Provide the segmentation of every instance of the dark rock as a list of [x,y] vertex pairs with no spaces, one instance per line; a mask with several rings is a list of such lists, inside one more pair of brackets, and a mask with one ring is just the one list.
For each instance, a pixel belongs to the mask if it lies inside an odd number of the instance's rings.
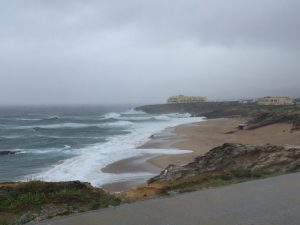
[[247,116],[249,114],[249,110],[256,109],[257,107],[256,105],[252,104],[247,105],[247,104],[242,105],[237,102],[205,102],[201,103],[193,103],[171,104],[147,105],[145,106],[137,107],[136,110],[145,112],[150,113],[155,113],[159,114],[164,113],[190,113],[194,117],[198,116],[203,117],[211,118],[230,117],[237,115]]
[[282,146],[264,145],[231,144],[227,143],[211,150],[203,156],[198,157],[192,162],[184,166],[180,166],[170,165],[157,176],[152,178],[148,182],[150,183],[158,181],[167,181],[180,179],[208,173],[223,173],[227,171],[231,171],[243,168],[252,171],[260,170],[266,173],[274,173],[278,172],[283,173],[300,171],[300,148],[287,148]]
[[223,118],[225,117],[230,118],[238,116],[246,117],[251,118],[246,125],[247,129],[255,129],[260,127],[269,125],[280,122],[289,123],[293,125],[292,131],[300,129],[300,107],[296,105],[288,106],[264,106],[253,104],[242,104],[235,102],[204,102],[202,103],[194,103],[170,104],[148,105],[137,107],[136,110],[143,111],[149,113],[155,113],[159,114],[164,113],[189,113],[193,116],[212,118]]
[[293,126],[292,130],[298,130],[300,127],[300,112],[296,111],[297,112],[288,112],[282,111],[284,112],[267,112],[259,114],[248,121],[248,128],[246,129],[255,129],[260,127],[269,125],[277,123],[289,123],[293,124]]
[[12,151],[4,150],[0,150],[0,156],[3,155],[12,155],[17,153],[20,151]]

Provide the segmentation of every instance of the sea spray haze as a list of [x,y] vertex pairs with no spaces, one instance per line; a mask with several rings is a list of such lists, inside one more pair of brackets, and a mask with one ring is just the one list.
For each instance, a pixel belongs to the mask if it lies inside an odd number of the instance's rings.
[[[153,175],[153,174],[142,173],[115,175],[101,172],[101,168],[115,161],[133,156],[137,156],[146,153],[135,148],[148,140],[151,135],[169,127],[191,122],[201,121],[201,118],[191,117],[187,114],[173,114],[157,115],[138,112],[132,109],[133,105],[102,105],[98,106],[38,107],[0,107],[0,150],[13,151],[17,154],[1,155],[0,160],[0,181],[8,181],[28,179],[40,179],[50,181],[57,181],[76,180],[87,181],[97,186],[110,182],[124,180]],[[175,151],[158,150],[162,153],[179,153]]]

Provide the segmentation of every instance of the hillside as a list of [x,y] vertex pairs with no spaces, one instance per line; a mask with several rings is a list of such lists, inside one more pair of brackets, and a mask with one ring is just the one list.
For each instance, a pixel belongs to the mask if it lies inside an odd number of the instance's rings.
[[231,144],[227,143],[211,150],[203,156],[196,157],[193,162],[183,166],[170,165],[162,171],[159,175],[152,178],[148,181],[148,185],[142,186],[124,193],[124,196],[130,199],[135,199],[154,198],[152,197],[171,195],[177,193],[189,192],[205,188],[214,187],[250,180],[288,173],[296,172],[300,171],[300,148],[291,148],[273,145],[259,145]]
[[31,181],[27,182],[22,182],[0,183],[0,225],[5,225],[12,224],[21,225],[33,220],[38,221],[60,215],[66,215],[71,213],[80,212],[118,205],[122,202],[118,197],[105,192],[102,189],[93,187],[88,183],[83,183],[78,181],[62,182],[52,182]]
[[147,113],[161,114],[166,113],[189,113],[193,116],[201,116],[205,117],[209,119],[217,118],[228,117],[240,116],[249,118],[246,129],[253,129],[264,126],[281,122],[294,124],[293,125],[292,131],[300,129],[300,105],[282,106],[264,106],[253,104],[242,104],[235,102],[203,102],[205,103],[177,104],[168,104],[148,105],[137,107],[136,110],[143,111]]

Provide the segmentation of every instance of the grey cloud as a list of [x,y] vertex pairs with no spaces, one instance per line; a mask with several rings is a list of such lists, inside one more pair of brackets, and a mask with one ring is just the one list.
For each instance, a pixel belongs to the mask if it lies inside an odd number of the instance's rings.
[[25,38],[41,39],[72,38],[93,35],[120,29],[133,29],[133,33],[140,39],[155,39],[158,43],[162,40],[167,41],[178,40],[195,40],[203,44],[228,44],[243,43],[247,44],[258,43],[268,44],[272,43],[280,45],[299,47],[300,29],[300,20],[299,16],[300,2],[296,0],[262,0],[245,1],[233,0],[228,1],[214,0],[191,0],[187,2],[182,0],[174,1],[167,0],[143,1],[130,0],[126,1],[117,0],[107,1],[90,1],[68,0],[62,1],[31,0],[27,1],[19,1],[19,5],[12,1],[2,8],[2,36],[5,31],[13,35],[15,31]]
[[153,102],[162,102],[167,96],[178,93],[199,95],[204,94],[213,99],[227,99],[243,97],[256,97],[262,95],[299,95],[300,71],[299,61],[300,51],[300,2],[296,0],[257,0],[249,1],[231,0],[227,1],[217,0],[198,0],[182,1],[159,0],[150,1],[128,0],[93,1],[67,0],[32,0],[22,1],[2,1],[0,9],[0,103],[50,103]]

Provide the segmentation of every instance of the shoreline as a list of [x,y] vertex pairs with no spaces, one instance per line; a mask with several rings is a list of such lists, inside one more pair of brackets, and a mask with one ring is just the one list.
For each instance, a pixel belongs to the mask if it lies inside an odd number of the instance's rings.
[[[166,130],[158,134],[154,134],[151,140],[137,148],[142,150],[145,149],[171,149],[190,150],[193,152],[173,155],[161,154],[147,154],[137,157],[130,158],[115,162],[102,169],[111,173],[134,172],[139,172],[147,170],[154,176],[170,164],[183,165],[193,161],[195,157],[203,155],[212,149],[225,143],[256,144],[264,144],[285,145],[300,146],[300,131],[291,133],[290,130],[293,125],[285,123],[278,123],[251,130],[237,130],[238,125],[246,122],[248,118],[242,117],[230,118],[210,119],[199,122],[180,125]],[[106,191],[115,192],[119,192],[144,184],[149,178],[145,178],[129,181],[124,181],[106,184],[102,186]]]
[[[195,123],[186,123],[188,124],[179,125],[174,127],[168,128],[159,133],[151,134],[150,140],[141,145],[135,148],[141,150],[142,155],[123,159],[112,163],[102,168],[102,172],[115,174],[130,173],[148,173],[152,174],[141,178],[134,178],[130,180],[114,182],[105,184],[100,187],[105,190],[111,192],[119,192],[127,190],[146,183],[147,180],[154,176],[159,174],[163,168],[159,166],[152,162],[152,158],[153,159],[167,154],[161,153],[154,153],[156,152],[148,153],[155,149],[163,149],[172,151],[173,150],[177,150],[184,151],[184,149],[180,149],[174,148],[174,144],[184,140],[184,136],[179,136],[175,131],[176,127],[185,126],[189,126]],[[191,154],[182,152],[177,155],[187,154]],[[199,123],[204,121],[200,121]]]

